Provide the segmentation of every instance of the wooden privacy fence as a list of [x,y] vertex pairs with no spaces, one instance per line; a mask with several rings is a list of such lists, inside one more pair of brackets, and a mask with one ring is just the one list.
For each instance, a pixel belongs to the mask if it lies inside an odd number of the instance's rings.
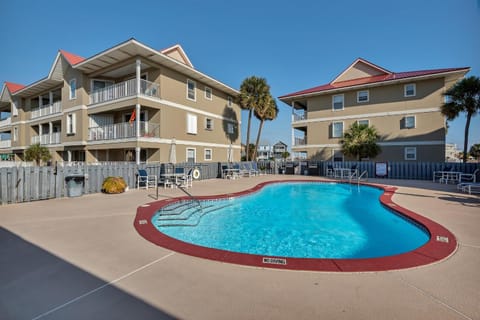
[[[196,168],[200,169],[200,179],[222,178],[222,167],[227,163],[183,163],[174,165],[170,164],[152,163],[138,165],[130,162],[111,162],[96,164],[79,164],[72,166],[44,166],[40,167],[34,166],[4,167],[0,168],[0,188],[1,204],[24,202],[63,197],[67,196],[67,187],[66,178],[74,176],[83,180],[82,193],[87,194],[101,192],[101,187],[105,178],[111,176],[120,176],[124,178],[130,188],[135,188],[138,169],[145,169],[150,174],[159,176],[163,173],[172,172],[175,167],[183,167],[186,171]],[[272,174],[289,174],[325,176],[329,165],[336,167],[349,168],[356,165],[359,172],[368,171],[368,177],[375,177],[375,162],[316,162],[310,161],[285,162],[259,162],[258,166],[264,172]],[[387,162],[388,174],[386,178],[401,179],[432,180],[433,172],[442,170],[448,166],[454,171],[472,173],[480,167],[480,163],[433,163],[411,162]]]
[[101,192],[102,185],[105,178],[111,176],[118,176],[123,177],[127,184],[131,189],[136,187],[136,182],[138,169],[146,169],[148,173],[159,176],[175,167],[183,167],[187,173],[189,169],[199,168],[201,174],[199,179],[210,179],[219,177],[219,163],[196,163],[194,164],[186,163],[174,165],[168,164],[144,164],[138,165],[134,163],[124,162],[109,162],[111,163],[92,164],[86,165],[82,164],[78,164],[70,166],[56,166],[4,167],[0,168],[0,188],[1,204],[15,203],[64,197],[68,195],[67,188],[67,180],[73,177],[81,184],[83,179],[83,194],[97,193]]

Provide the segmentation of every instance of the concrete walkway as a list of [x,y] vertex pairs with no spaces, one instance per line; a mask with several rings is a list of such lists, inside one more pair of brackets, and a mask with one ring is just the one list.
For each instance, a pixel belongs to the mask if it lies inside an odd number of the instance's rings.
[[[400,187],[393,199],[399,204],[442,224],[456,235],[460,247],[452,257],[438,263],[408,270],[368,273],[333,273],[286,271],[246,267],[190,257],[155,246],[138,235],[133,226],[133,220],[138,206],[153,200],[155,190],[132,190],[120,195],[93,194],[79,197],[0,206],[0,319],[410,319],[480,319],[480,197],[461,194],[451,185],[441,185],[423,181],[369,180]],[[196,195],[218,194],[243,190],[266,180],[296,178],[278,175],[226,180],[195,181],[191,192]],[[178,189],[160,189],[161,199],[182,195]]]

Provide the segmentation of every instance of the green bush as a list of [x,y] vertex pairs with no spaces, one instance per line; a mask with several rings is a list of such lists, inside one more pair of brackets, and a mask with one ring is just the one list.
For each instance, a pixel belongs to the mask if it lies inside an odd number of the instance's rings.
[[115,194],[122,193],[126,191],[127,185],[125,181],[122,177],[107,177],[104,181],[102,185],[102,192],[110,194]]

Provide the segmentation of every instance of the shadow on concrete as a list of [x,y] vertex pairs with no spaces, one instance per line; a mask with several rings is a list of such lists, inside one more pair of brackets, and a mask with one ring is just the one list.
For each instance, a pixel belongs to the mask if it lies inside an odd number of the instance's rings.
[[460,195],[456,196],[449,194],[443,194],[437,198],[446,201],[454,202],[459,203],[465,206],[472,207],[479,207],[480,209],[480,198],[468,197]]
[[159,309],[126,292],[75,266],[19,237],[6,229],[0,227],[0,318],[5,319],[161,319],[175,319],[174,317]]

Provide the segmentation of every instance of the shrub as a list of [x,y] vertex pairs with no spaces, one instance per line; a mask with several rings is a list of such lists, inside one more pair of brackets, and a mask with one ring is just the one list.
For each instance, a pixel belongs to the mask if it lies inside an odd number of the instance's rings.
[[104,181],[102,185],[102,192],[110,194],[115,194],[122,193],[126,191],[127,185],[125,181],[122,177],[107,177]]

